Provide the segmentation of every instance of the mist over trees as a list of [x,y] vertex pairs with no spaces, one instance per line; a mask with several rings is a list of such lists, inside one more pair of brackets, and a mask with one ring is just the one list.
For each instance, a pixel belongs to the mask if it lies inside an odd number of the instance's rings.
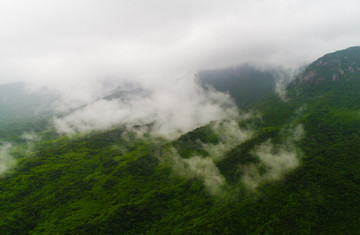
[[360,40],[360,1],[350,0],[345,2],[332,0],[305,1],[297,0],[221,1],[159,0],[147,1],[115,0],[101,1],[87,0],[69,1],[16,0],[0,2],[0,143],[0,234],[355,234],[360,232],[360,157],[358,149],[360,142],[360,47],[356,46]]
[[[176,123],[174,119],[145,118],[148,112],[131,122],[119,122],[112,126],[96,126],[84,130],[76,127],[77,122],[66,122],[76,131],[64,134],[56,128],[56,120],[65,120],[69,117],[76,117],[80,120],[100,103],[125,105],[137,107],[143,101],[153,109],[148,100],[157,102],[156,96],[174,98],[166,103],[171,106],[178,103],[179,93],[157,93],[137,87],[117,88],[102,98],[63,113],[53,111],[50,116],[45,116],[46,124],[29,119],[22,119],[23,128],[14,129],[10,126],[2,126],[2,144],[0,148],[0,210],[0,231],[5,234],[34,233],[101,234],[136,233],[219,233],[238,234],[240,230],[245,233],[304,233],[327,233],[340,232],[351,233],[360,229],[357,220],[360,190],[358,183],[360,178],[358,148],[360,138],[359,127],[360,123],[358,107],[359,97],[360,52],[358,46],[324,56],[315,61],[293,79],[285,89],[286,98],[275,92],[274,80],[270,83],[268,96],[257,100],[246,99],[242,102],[241,97],[229,90],[238,82],[248,85],[249,89],[263,89],[243,80],[240,72],[232,69],[209,72],[224,80],[224,84],[213,79],[203,88],[193,80],[192,87],[186,94],[192,97],[194,108],[180,110],[218,110],[221,114],[216,121],[213,114],[209,119],[198,116],[203,122],[192,122],[188,129],[172,124],[173,135],[159,135],[159,124],[164,120]],[[264,71],[250,69],[250,74],[263,74]],[[189,87],[187,80],[177,83]],[[99,116],[107,114],[104,106]],[[168,109],[160,109],[158,115],[163,114]],[[242,109],[236,108],[234,99],[239,105]],[[172,108],[168,113],[177,114]],[[116,105],[109,114],[113,115]],[[220,93],[228,89],[228,94]],[[34,123],[39,123],[39,130]]]

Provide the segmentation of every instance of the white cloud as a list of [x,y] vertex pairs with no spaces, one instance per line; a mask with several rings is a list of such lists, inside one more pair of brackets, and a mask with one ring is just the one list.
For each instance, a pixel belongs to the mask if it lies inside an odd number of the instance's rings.
[[296,146],[297,142],[301,140],[305,134],[303,127],[300,123],[299,125],[291,127],[282,131],[282,134],[287,134],[286,138],[283,143],[276,145],[269,140],[261,144],[254,149],[253,154],[259,158],[260,163],[256,164],[251,164],[247,166],[243,166],[242,169],[244,171],[244,175],[242,177],[242,181],[249,189],[254,190],[263,182],[271,180],[277,180],[284,176],[287,173],[294,169],[299,165],[300,161],[300,157],[302,153]]
[[152,133],[156,135],[171,138],[178,137],[179,135],[215,120],[223,119],[227,117],[238,117],[238,111],[234,102],[230,99],[229,95],[211,90],[206,91],[201,88],[193,80],[181,79],[169,84],[163,83],[158,87],[152,87],[151,92],[145,95],[142,95],[136,92],[125,99],[119,98],[108,100],[102,99],[90,104],[83,108],[77,110],[64,117],[56,118],[54,123],[58,131],[63,133],[88,132],[95,130],[102,130],[112,128],[116,126],[123,125],[131,127],[137,125],[153,124],[152,129]]
[[15,0],[0,2],[0,21],[5,23],[0,25],[0,66],[1,82],[24,80],[64,89],[71,85],[82,88],[85,83],[90,83],[110,77],[116,80],[130,79],[150,83],[156,83],[175,78],[189,72],[194,73],[201,69],[235,65],[245,62],[253,62],[259,64],[282,64],[286,66],[294,66],[311,61],[325,53],[357,44],[360,38],[360,30],[357,24],[360,18],[357,10],[360,6],[359,1],[304,1],[296,0],[286,1],[282,0],[238,1],[191,1],[187,0],[177,1],[152,0],[148,1],[100,1],[89,0],[71,1]]
[[16,165],[16,160],[13,158],[9,152],[12,146],[11,144],[7,143],[0,145],[0,176],[7,172],[10,169]]
[[206,188],[211,194],[216,195],[221,194],[226,183],[225,177],[221,173],[215,163],[221,160],[228,151],[238,145],[252,137],[253,131],[246,129],[239,128],[238,120],[245,119],[252,117],[249,113],[241,117],[237,117],[237,121],[228,119],[219,121],[214,123],[210,126],[215,133],[219,136],[219,142],[215,144],[203,144],[203,149],[207,151],[209,155],[205,157],[194,155],[186,159],[181,157],[178,153],[175,148],[170,148],[169,150],[161,160],[166,161],[170,161],[170,164],[178,174],[189,177],[198,177],[203,180]]

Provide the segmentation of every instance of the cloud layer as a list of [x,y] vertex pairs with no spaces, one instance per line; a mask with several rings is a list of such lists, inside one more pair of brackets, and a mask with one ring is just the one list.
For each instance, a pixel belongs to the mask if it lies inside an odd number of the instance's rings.
[[73,1],[14,0],[0,2],[0,21],[5,23],[0,25],[0,83],[21,80],[62,89],[73,92],[75,87],[85,89],[91,92],[96,92],[96,86],[88,85],[100,80],[134,80],[144,83],[157,83],[170,79],[175,79],[189,73],[193,74],[202,69],[222,67],[250,62],[262,65],[280,64],[290,67],[309,62],[327,52],[355,45],[360,41],[359,14],[360,2],[353,0],[344,2],[332,0],[306,1],[299,0],[221,1],[196,1],[184,0],[166,1],[162,0],[136,1],[125,0],[121,1],[110,0],[106,1],[85,0]]
[[212,90],[204,90],[195,83],[193,79],[180,79],[169,85],[163,84],[157,87],[154,87],[148,92],[140,90],[133,92],[129,91],[127,95],[111,99],[101,99],[75,111],[63,117],[53,119],[57,130],[61,133],[72,134],[78,132],[89,132],[99,130],[104,130],[119,126],[125,126],[131,128],[136,125],[151,125],[151,133],[161,137],[174,138],[184,133],[206,124],[212,121],[231,117],[235,118],[238,117],[238,111],[234,102],[230,99],[229,95]]
[[[220,1],[160,0],[138,1],[125,0],[121,1],[109,0],[105,1],[85,0],[71,1],[16,0],[0,2],[0,21],[5,23],[0,25],[0,84],[8,82],[25,81],[35,86],[45,86],[55,94],[60,94],[61,99],[55,104],[56,109],[62,111],[88,104],[85,108],[71,114],[60,120],[55,120],[57,128],[63,132],[86,131],[93,129],[105,129],[128,121],[136,123],[147,123],[160,118],[162,125],[157,127],[160,134],[167,129],[188,129],[214,119],[221,117],[223,97],[215,93],[207,94],[195,88],[193,84],[184,85],[178,81],[203,69],[213,69],[237,65],[246,62],[262,67],[281,65],[288,70],[312,61],[327,52],[355,45],[360,41],[359,14],[360,2],[353,0],[345,3],[333,0],[305,1],[300,0]],[[147,99],[133,99],[126,103],[115,100],[100,100],[103,96],[107,95],[118,86],[128,82],[136,83],[152,93]],[[203,103],[204,99],[215,94],[219,100]],[[279,79],[278,90],[282,91],[283,79]]]

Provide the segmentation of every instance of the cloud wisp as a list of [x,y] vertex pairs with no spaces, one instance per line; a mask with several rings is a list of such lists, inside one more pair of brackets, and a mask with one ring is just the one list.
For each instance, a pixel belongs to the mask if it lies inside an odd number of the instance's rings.
[[211,195],[219,195],[223,192],[223,188],[226,184],[226,179],[221,173],[216,164],[216,162],[220,160],[224,157],[225,153],[237,145],[252,137],[254,131],[247,129],[243,129],[239,127],[238,120],[241,119],[246,119],[250,117],[249,115],[243,115],[242,117],[238,117],[237,121],[228,119],[219,121],[212,123],[211,128],[219,137],[219,142],[215,144],[202,144],[204,150],[208,152],[209,155],[205,157],[196,155],[194,155],[186,159],[181,157],[178,153],[175,148],[170,148],[169,152],[166,153],[166,157],[170,162],[171,167],[179,174],[186,177],[197,177],[203,180],[205,186]]
[[[221,195],[225,190],[227,183],[225,178],[217,166],[216,163],[224,158],[229,150],[249,139],[255,134],[251,129],[241,129],[235,120],[223,120],[213,125],[213,130],[219,135],[220,139],[219,143],[215,144],[203,144],[203,148],[210,154],[206,157],[195,154],[189,158],[182,158],[175,148],[170,148],[162,160],[166,159],[174,169],[176,173],[186,177],[197,177],[203,180],[205,186],[211,195]],[[254,192],[261,183],[281,179],[287,173],[299,166],[302,154],[301,150],[297,147],[297,142],[303,138],[304,134],[303,126],[300,124],[296,126],[291,126],[283,130],[281,134],[285,137],[282,143],[275,144],[268,140],[256,146],[251,152],[254,157],[258,158],[259,162],[246,165],[239,166],[239,169],[242,173],[238,181],[249,191]]]
[[293,127],[288,130],[284,132],[292,133],[287,136],[284,142],[280,144],[274,144],[269,140],[263,143],[258,146],[253,150],[252,154],[258,158],[260,162],[256,164],[252,164],[247,166],[243,166],[244,173],[242,177],[242,181],[246,187],[251,190],[255,190],[260,184],[266,181],[273,180],[278,180],[285,174],[296,168],[300,164],[301,151],[296,147],[296,143],[303,138],[304,134],[304,130],[302,124],[297,126]]
[[0,177],[11,169],[16,165],[16,161],[10,153],[12,146],[10,143],[3,143],[0,147]]

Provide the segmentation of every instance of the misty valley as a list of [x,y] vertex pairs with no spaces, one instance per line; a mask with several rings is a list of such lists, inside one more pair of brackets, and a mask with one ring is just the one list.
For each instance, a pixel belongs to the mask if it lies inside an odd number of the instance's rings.
[[260,67],[250,63],[228,68],[203,70],[191,75],[181,76],[177,79],[152,83],[141,82],[97,83],[101,91],[92,96],[71,90],[61,91],[41,86],[33,86],[25,82],[9,83],[0,86],[0,234],[355,234],[360,233],[360,47],[352,47],[327,54],[295,71],[278,66]]

